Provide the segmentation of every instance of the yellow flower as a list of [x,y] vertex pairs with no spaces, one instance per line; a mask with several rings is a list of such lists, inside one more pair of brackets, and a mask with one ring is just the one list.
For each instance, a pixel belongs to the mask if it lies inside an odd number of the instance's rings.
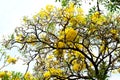
[[17,59],[9,56],[7,60],[8,63],[11,64],[9,63],[15,64],[17,60]]
[[49,16],[49,14],[43,9],[42,8],[38,14],[38,16],[39,14],[41,18],[44,18]]
[[12,78],[12,80],[22,80],[18,77],[14,77],[16,78]]
[[71,27],[68,28],[66,28],[64,33],[64,31],[60,31],[59,39],[61,40],[66,39],[68,41],[72,41],[76,38],[77,34],[77,31],[75,30]]
[[23,34],[18,34],[15,38],[16,41],[21,42],[21,41],[23,38]]
[[49,71],[47,71],[43,74],[44,78],[45,78],[49,79],[51,75]]
[[75,44],[75,46],[79,49],[83,49],[84,46],[81,44]]
[[25,80],[33,80],[34,79],[33,75],[29,72],[27,72],[24,76]]
[[3,71],[1,71],[0,74],[0,78],[4,77],[6,73]]
[[76,17],[72,17],[69,22],[70,24],[70,26],[76,26],[78,24],[76,20]]
[[62,76],[62,72],[64,72],[60,69],[50,68],[49,70],[52,76],[53,75]]
[[53,11],[54,7],[53,5],[46,5],[46,10],[49,12]]
[[[69,11],[69,14],[71,14],[71,17],[70,17],[70,24],[71,26],[76,26],[77,24],[83,24],[83,25],[86,24],[86,20],[84,15],[84,13],[83,11],[82,8],[76,8],[76,7],[74,9],[70,8],[70,9],[72,9],[71,11]],[[73,11],[72,10],[73,10]]]
[[59,40],[63,40],[64,38],[64,31],[60,31],[59,34],[58,38],[59,36]]
[[101,15],[99,12],[95,12],[91,17],[91,20],[95,23],[99,25],[101,25],[105,22],[107,21],[105,17],[106,16]]
[[72,61],[72,70],[76,72],[80,71],[85,69],[86,67],[85,63],[83,61],[79,62],[77,60],[73,60],[75,61]]
[[80,58],[84,59],[84,55],[81,53],[77,51],[73,51],[74,54],[76,58]]
[[78,7],[75,9],[77,10],[77,14],[79,14],[83,15],[84,12],[82,8]]
[[73,71],[77,71],[76,72],[80,70],[80,64],[76,63],[75,64],[74,63],[72,67]]
[[70,48],[74,47],[74,44],[72,42],[67,42],[67,44],[66,42],[67,46],[72,47]]
[[114,29],[112,29],[109,31],[113,34],[118,34],[118,30]]
[[8,71],[7,73],[6,71],[6,74],[9,78],[12,74],[12,73]]
[[58,42],[57,47],[60,48],[64,48],[65,47],[65,43],[63,42]]
[[53,59],[54,57],[54,55],[49,55],[48,54],[47,59]]
[[85,23],[86,25],[86,20],[84,16],[78,15],[77,14],[76,19],[77,23],[80,23],[84,25]]
[[10,77],[11,76],[11,72],[5,71],[1,71],[0,74],[0,78],[3,78],[5,76]]
[[90,27],[88,32],[89,34],[92,33],[97,30],[94,24],[90,24]]
[[69,3],[69,6],[64,9],[64,16],[68,18],[72,18],[70,17],[74,16],[74,11],[75,13],[74,8],[74,3]]
[[105,47],[106,46],[102,45],[100,47],[100,52],[104,52],[105,50],[104,51]]
[[70,27],[71,28],[66,28],[65,31],[66,40],[68,41],[72,41],[76,38],[77,34],[77,31]]

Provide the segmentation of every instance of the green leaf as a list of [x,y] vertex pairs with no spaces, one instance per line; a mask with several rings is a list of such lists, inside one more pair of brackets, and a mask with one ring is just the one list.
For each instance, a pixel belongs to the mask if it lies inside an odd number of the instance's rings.
[[66,6],[68,4],[68,0],[62,0],[62,6]]

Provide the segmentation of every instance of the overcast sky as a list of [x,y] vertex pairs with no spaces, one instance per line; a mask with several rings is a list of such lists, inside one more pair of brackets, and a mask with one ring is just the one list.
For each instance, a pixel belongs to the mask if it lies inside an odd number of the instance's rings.
[[[46,4],[53,4],[57,6],[59,5],[54,2],[56,0],[0,0],[0,40],[2,36],[3,35],[7,35],[13,32],[15,28],[16,27],[20,25],[21,21],[21,20],[23,17],[24,16],[31,16],[37,13],[40,9],[40,8],[45,7]],[[11,65],[9,68],[5,68],[7,69],[19,71],[22,71],[26,69],[26,66],[21,66],[22,62],[21,64],[21,61],[19,61],[16,66]],[[120,75],[116,74],[118,75],[114,75],[108,80],[114,80],[112,79],[118,80],[120,79]],[[86,9],[88,9],[89,6],[86,5],[82,6]],[[15,51],[11,51],[11,53],[18,53]]]
[[20,21],[23,17],[23,16],[27,15],[25,16],[31,16],[39,11],[41,7],[43,7],[47,4],[52,4],[56,3],[54,1],[56,0],[0,0],[0,37],[3,33],[4,35],[12,32],[13,32],[15,27],[19,26],[20,22]]

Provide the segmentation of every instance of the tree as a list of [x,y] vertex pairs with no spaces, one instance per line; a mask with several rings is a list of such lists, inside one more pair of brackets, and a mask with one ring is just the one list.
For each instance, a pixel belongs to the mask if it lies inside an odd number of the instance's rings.
[[65,6],[60,8],[58,8],[52,5],[47,5],[45,9],[41,9],[40,12],[32,17],[33,18],[25,17],[23,18],[24,23],[21,27],[17,27],[9,40],[4,40],[4,44],[3,44],[6,48],[11,49],[15,47],[18,47],[20,52],[22,53],[26,60],[28,67],[26,71],[27,72],[29,68],[31,62],[33,61],[35,62],[34,69],[35,73],[34,74],[38,80],[41,79],[49,80],[50,79],[55,79],[66,80],[64,79],[72,80],[83,79],[100,80],[104,80],[108,78],[112,72],[116,70],[116,71],[120,72],[120,64],[119,66],[120,58],[120,36],[119,38],[120,32],[120,16],[115,13],[117,12],[109,12],[106,14],[103,13],[100,7],[100,3],[104,2],[104,0],[101,2],[97,1],[97,5],[94,10],[90,11],[89,14],[86,15],[80,6],[68,0],[68,4],[65,4]]

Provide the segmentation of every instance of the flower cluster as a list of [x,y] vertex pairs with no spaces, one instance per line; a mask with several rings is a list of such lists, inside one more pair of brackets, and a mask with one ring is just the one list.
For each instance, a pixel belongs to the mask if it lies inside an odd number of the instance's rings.
[[38,80],[34,77],[33,76],[32,74],[28,72],[24,75],[22,73],[18,72],[14,72],[10,71],[12,72],[8,71],[0,71],[0,80]]
[[96,12],[92,14],[91,18],[92,22],[98,25],[101,25],[107,21],[108,20],[104,17],[106,16],[103,16],[100,12]]
[[16,58],[8,56],[7,62],[10,64],[10,63],[15,64],[17,60]]
[[48,79],[52,76],[59,76],[59,77],[64,75],[62,74],[63,70],[56,68],[58,69],[52,68],[51,68],[43,74],[44,78],[47,79]]

